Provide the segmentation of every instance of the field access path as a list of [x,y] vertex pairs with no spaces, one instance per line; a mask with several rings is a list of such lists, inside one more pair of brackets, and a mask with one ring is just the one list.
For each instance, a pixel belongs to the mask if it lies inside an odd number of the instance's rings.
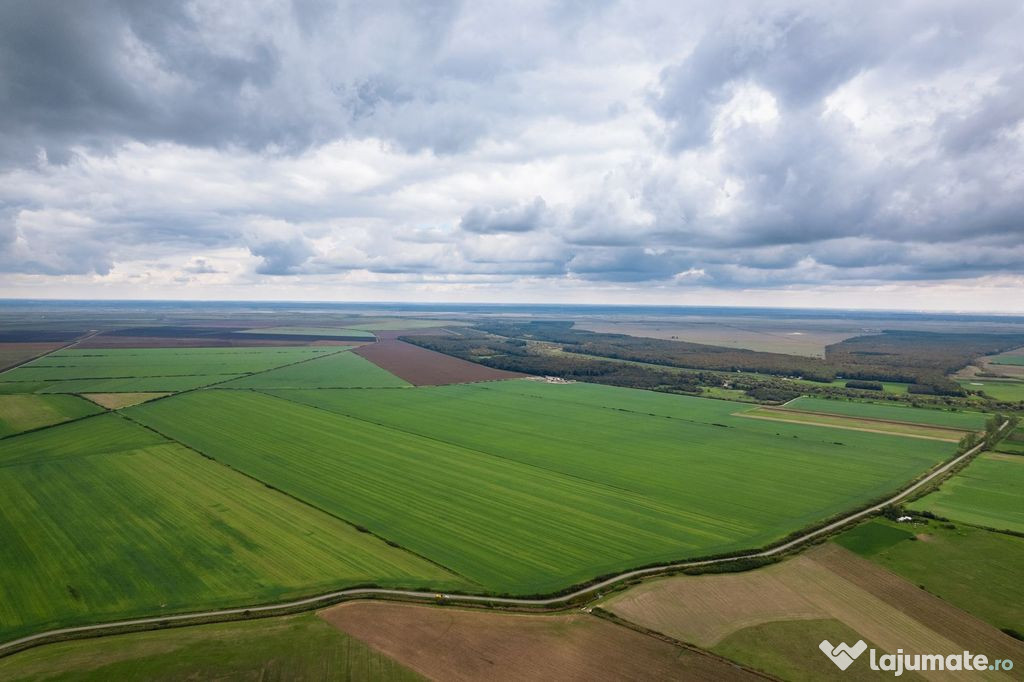
[[[289,614],[358,598],[377,598],[419,601],[435,601],[441,596],[446,605],[478,605],[530,609],[561,609],[587,596],[599,597],[602,590],[624,581],[658,575],[683,569],[709,566],[742,560],[774,557],[879,511],[891,504],[899,502],[980,452],[985,447],[982,443],[938,466],[886,500],[804,533],[781,544],[758,551],[730,557],[679,562],[627,571],[568,593],[547,598],[520,598],[448,593],[441,595],[437,592],[379,588],[359,588],[345,589],[288,602],[145,618],[138,618],[98,624],[55,629],[26,636],[0,644],[0,657],[31,647],[67,639],[116,634],[137,630],[154,629],[147,626],[166,627]],[[997,432],[1002,432],[1008,424],[1008,420],[1002,423]]]

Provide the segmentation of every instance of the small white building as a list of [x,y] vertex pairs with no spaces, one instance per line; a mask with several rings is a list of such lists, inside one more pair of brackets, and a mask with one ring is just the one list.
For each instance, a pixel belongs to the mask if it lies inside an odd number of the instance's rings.
[[913,520],[913,517],[906,515],[897,518],[897,522],[909,522]]

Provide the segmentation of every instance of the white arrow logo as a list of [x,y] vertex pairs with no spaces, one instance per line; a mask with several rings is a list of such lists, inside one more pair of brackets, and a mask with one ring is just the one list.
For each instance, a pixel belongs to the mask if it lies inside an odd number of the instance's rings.
[[867,645],[863,640],[859,640],[856,644],[851,647],[842,642],[834,646],[827,640],[823,640],[819,646],[822,652],[826,654],[834,664],[842,670],[846,670],[853,662],[857,658],[866,650]]

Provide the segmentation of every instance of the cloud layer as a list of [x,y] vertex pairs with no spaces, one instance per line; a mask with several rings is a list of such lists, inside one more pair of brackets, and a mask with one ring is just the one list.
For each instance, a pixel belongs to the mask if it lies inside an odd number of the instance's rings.
[[1015,2],[897,2],[869,9],[858,3],[642,3],[338,3],[315,0],[255,3],[242,14],[235,3],[97,0],[74,8],[55,0],[15,0],[0,5],[0,295],[78,295],[277,298],[474,299],[554,298],[648,302],[745,302],[748,292],[805,292],[802,302],[828,304],[814,293],[842,288],[879,307],[878,291],[914,291],[914,304],[940,308],[952,286],[957,306],[1020,309],[1024,302],[991,301],[992,293],[1024,288],[1024,10]]

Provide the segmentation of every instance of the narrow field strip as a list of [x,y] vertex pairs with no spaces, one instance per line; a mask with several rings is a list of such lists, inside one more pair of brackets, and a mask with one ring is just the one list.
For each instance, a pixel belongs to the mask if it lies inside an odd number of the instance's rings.
[[792,423],[846,430],[895,435],[906,437],[955,443],[963,436],[963,432],[935,427],[854,418],[773,408],[760,407],[735,413],[736,416],[753,419]]

